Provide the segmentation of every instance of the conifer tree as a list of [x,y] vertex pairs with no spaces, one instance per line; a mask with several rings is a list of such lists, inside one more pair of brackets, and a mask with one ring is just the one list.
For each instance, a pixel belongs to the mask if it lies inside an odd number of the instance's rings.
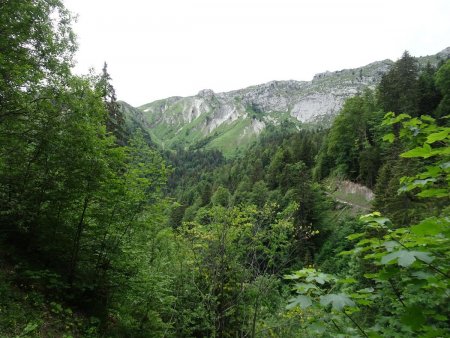
[[419,93],[418,68],[416,59],[410,55],[406,50],[400,59],[396,62],[391,70],[386,74],[383,77],[378,88],[378,100],[381,107],[385,112],[392,111],[398,113],[405,113],[415,117],[419,112]]
[[122,146],[127,143],[127,137],[126,132],[125,119],[118,103],[115,91],[115,89],[111,83],[111,77],[108,71],[108,67],[106,61],[102,69],[102,73],[98,82],[97,86],[106,108],[108,112],[108,115],[106,123],[107,131],[114,135],[116,139],[116,143]]
[[[442,95],[442,99],[439,104],[436,111],[436,115],[439,119],[449,114],[450,110],[450,60],[446,60],[448,61],[442,65],[437,72],[435,77],[436,85]],[[448,123],[449,119],[444,119],[439,123]]]

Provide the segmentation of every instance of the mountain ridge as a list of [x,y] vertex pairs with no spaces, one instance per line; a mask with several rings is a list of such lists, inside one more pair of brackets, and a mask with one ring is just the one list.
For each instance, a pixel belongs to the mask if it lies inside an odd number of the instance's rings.
[[[186,97],[176,96],[154,101],[135,108],[128,105],[126,109],[135,122],[141,125],[151,136],[153,140],[164,148],[173,148],[178,146],[216,148],[229,155],[234,153],[239,148],[251,142],[268,126],[286,123],[298,129],[310,126],[328,126],[347,98],[362,92],[367,88],[374,88],[395,62],[388,59],[373,62],[361,67],[330,72],[326,71],[315,75],[311,81],[288,80],[284,81],[273,81],[240,89],[217,93],[210,89],[202,89],[195,95]],[[416,58],[420,67],[424,67],[428,63],[435,64],[450,57],[450,47],[436,54]]]

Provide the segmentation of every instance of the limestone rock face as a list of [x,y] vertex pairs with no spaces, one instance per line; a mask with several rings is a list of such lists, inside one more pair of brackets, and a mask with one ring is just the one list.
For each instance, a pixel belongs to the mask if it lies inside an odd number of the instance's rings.
[[[189,97],[172,97],[147,104],[137,108],[154,139],[167,146],[183,145],[187,146],[200,142],[209,146],[221,148],[231,145],[237,147],[255,137],[268,125],[277,125],[285,121],[295,124],[300,128],[303,124],[328,126],[341,108],[346,99],[362,92],[367,88],[374,88],[393,65],[393,61],[385,60],[372,63],[363,67],[316,74],[311,81],[274,81],[246,88],[223,93],[216,93],[210,89],[202,89],[197,95]],[[450,47],[435,55],[418,58],[419,65],[424,65],[428,62],[435,64],[450,57]]]

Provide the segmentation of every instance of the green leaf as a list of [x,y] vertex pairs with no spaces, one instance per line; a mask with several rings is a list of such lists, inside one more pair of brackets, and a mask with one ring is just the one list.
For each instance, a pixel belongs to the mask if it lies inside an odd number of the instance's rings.
[[350,255],[356,252],[356,250],[348,250],[346,251],[340,251],[342,252],[338,253],[338,256],[343,256]]
[[342,279],[341,278],[338,282],[342,284],[350,284],[357,283],[357,280],[355,278],[349,277],[348,278]]
[[30,324],[29,322],[23,330],[22,335],[26,335],[37,329],[39,325],[40,324],[36,323],[31,322]]
[[395,139],[395,135],[393,133],[389,133],[389,134],[384,135],[382,139],[384,141],[388,141],[386,142],[392,143]]
[[428,218],[422,221],[418,224],[411,227],[411,232],[415,234],[420,236],[427,235],[436,235],[440,233],[447,227],[450,225],[450,222],[445,220],[444,218],[436,218],[432,217],[434,218]]
[[373,304],[373,301],[368,299],[357,299],[356,302],[358,304],[366,306],[369,305]]
[[424,186],[429,183],[431,182],[435,182],[437,180],[434,178],[427,178],[425,179],[420,179],[414,180],[412,184],[415,186]]
[[311,283],[297,283],[295,286],[295,290],[299,293],[304,294],[308,292],[308,291],[312,289],[317,290],[318,288],[317,286]]
[[432,143],[446,139],[448,137],[449,131],[450,129],[446,129],[446,130],[428,135],[426,142],[428,143]]
[[373,275],[371,276],[373,277],[367,277],[375,280],[388,280],[394,276],[398,273],[398,269],[392,269],[388,266],[377,274],[369,274],[364,275],[366,278],[366,275],[369,276]]
[[434,259],[434,257],[430,256],[430,253],[426,252],[412,251],[416,258],[428,264],[432,262]]
[[323,276],[319,275],[315,277],[314,278],[314,279],[317,283],[322,285],[325,284],[326,280],[327,279]]
[[423,280],[425,280],[429,278],[434,276],[430,273],[422,271],[415,271],[417,272],[412,272],[414,273],[410,274],[418,279]]
[[374,292],[374,288],[370,287],[369,288],[365,288],[358,291],[356,292],[361,293],[372,293]]
[[[410,263],[409,265],[413,263],[415,261],[415,257],[413,255],[411,256],[408,251],[401,250],[386,255],[382,257],[381,262],[381,263],[386,265],[392,261],[397,260],[400,258],[398,257],[403,257],[405,261],[405,256],[409,257]],[[403,263],[405,263],[404,260]]]
[[416,177],[422,178],[426,178],[430,177],[437,178],[444,168],[441,167],[441,165],[436,165],[434,166],[427,166],[426,169],[427,169],[426,172],[420,174]]
[[315,322],[307,327],[308,332],[310,332],[318,334],[321,336],[327,331],[327,328],[320,322]]
[[424,146],[422,147],[417,147],[401,154],[400,155],[401,157],[406,158],[412,158],[419,157],[426,158],[430,157],[434,155],[431,148],[428,144],[424,144]]
[[385,217],[377,217],[373,219],[375,222],[381,225],[391,224],[391,220]]
[[295,280],[301,278],[301,277],[296,274],[289,274],[291,275],[286,275],[282,278],[290,280]]
[[441,147],[439,148],[433,149],[432,155],[430,156],[439,155],[450,155],[450,147]]
[[386,241],[388,242],[384,242],[383,244],[387,250],[388,251],[390,252],[391,251],[395,248],[399,246],[400,244],[394,241]]
[[395,113],[393,112],[387,112],[384,116],[383,118],[382,125],[390,125],[391,123],[392,118],[395,117]]
[[346,237],[349,240],[353,240],[361,237],[365,235],[365,233],[354,233],[356,234],[352,234]]
[[300,306],[300,308],[305,309],[312,305],[312,301],[310,297],[303,295],[299,295],[295,298],[290,299],[289,303],[286,307],[286,309],[292,309],[298,306]]
[[348,306],[351,307],[355,306],[355,304],[347,295],[340,293],[342,294],[331,294],[325,295],[320,297],[320,304],[325,307],[331,304],[333,309],[339,311],[341,311],[344,307]]
[[403,113],[399,114],[396,118],[395,116],[391,121],[391,123],[396,123],[408,118],[411,118],[411,116],[407,114]]
[[425,198],[432,198],[430,197],[439,198],[443,198],[448,196],[449,194],[448,190],[446,189],[439,189],[433,188],[435,189],[426,189],[415,195],[417,196]]
[[406,325],[410,327],[414,330],[418,329],[424,324],[426,319],[422,311],[422,308],[418,306],[411,306],[405,309],[405,311],[401,318],[401,322]]
[[428,115],[423,115],[419,118],[421,118],[421,120],[431,122],[433,123],[435,120],[435,119]]
[[378,333],[373,331],[368,331],[370,332],[367,332],[369,338],[383,338],[383,336],[379,334]]
[[404,250],[400,250],[389,254],[382,257],[381,263],[385,265],[397,259],[397,265],[404,267],[408,267],[412,264],[418,259],[426,263],[431,263],[434,258],[430,256],[427,252],[412,251]]

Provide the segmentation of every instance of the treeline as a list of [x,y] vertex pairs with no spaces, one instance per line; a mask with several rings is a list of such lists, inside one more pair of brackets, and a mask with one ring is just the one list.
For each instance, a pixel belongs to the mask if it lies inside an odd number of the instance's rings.
[[218,150],[179,151],[168,157],[168,162],[175,168],[169,180],[176,183],[170,186],[171,192],[183,206],[190,207],[180,220],[192,220],[192,216],[199,208],[212,204],[218,204],[225,207],[251,203],[261,208],[266,202],[280,203],[285,207],[291,200],[289,196],[283,198],[287,193],[291,194],[296,185],[291,183],[299,180],[308,184],[312,184],[311,170],[315,157],[320,149],[324,133],[323,131],[308,131],[292,132],[270,126],[260,137],[258,141],[242,154],[236,158],[226,161]]

